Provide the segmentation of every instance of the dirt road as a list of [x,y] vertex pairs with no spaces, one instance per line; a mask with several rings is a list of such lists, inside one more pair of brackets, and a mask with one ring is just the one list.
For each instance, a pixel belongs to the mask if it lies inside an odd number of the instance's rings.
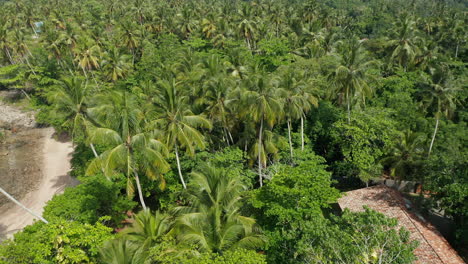
[[[43,128],[43,139],[44,141],[42,153],[31,153],[30,155],[42,154],[43,158],[41,170],[43,174],[42,180],[38,185],[37,189],[27,194],[21,201],[24,205],[38,214],[42,214],[46,202],[52,198],[54,194],[61,193],[66,186],[74,185],[78,182],[69,176],[71,154],[73,149],[71,142],[60,142],[53,138],[54,130],[51,128]],[[34,217],[16,205],[0,215],[0,238],[10,237],[16,232],[21,230],[26,226],[33,223],[35,221]]]

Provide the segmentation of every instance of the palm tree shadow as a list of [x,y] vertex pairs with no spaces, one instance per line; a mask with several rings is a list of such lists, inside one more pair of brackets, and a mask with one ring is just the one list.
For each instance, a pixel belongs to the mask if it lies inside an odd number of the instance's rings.
[[72,177],[68,174],[65,174],[60,176],[53,178],[55,179],[51,179],[51,181],[53,184],[52,186],[55,190],[56,188],[55,193],[58,193],[63,192],[66,187],[72,187],[77,185],[80,183],[76,178]]
[[50,138],[62,143],[66,143],[71,141],[70,135],[68,133],[64,132],[58,133],[59,132],[54,132],[51,136]]

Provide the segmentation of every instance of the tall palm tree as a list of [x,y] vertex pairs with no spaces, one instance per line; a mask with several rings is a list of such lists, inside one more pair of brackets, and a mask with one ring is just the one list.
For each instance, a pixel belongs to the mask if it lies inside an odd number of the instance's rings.
[[91,175],[96,173],[103,167],[105,176],[109,177],[114,176],[116,171],[124,173],[127,178],[127,193],[131,196],[134,192],[133,178],[137,187],[140,202],[144,210],[147,209],[145,204],[140,181],[139,172],[143,172],[150,180],[159,180],[161,189],[165,189],[165,181],[162,174],[168,171],[169,166],[165,159],[167,152],[166,146],[154,138],[152,134],[144,130],[143,116],[135,96],[131,94],[116,91],[108,94],[101,104],[89,110],[91,115],[101,122],[103,127],[94,128],[91,132],[91,142],[103,145],[109,148],[89,164],[86,174]]
[[[100,67],[101,51],[99,46],[88,41],[87,41],[77,48],[75,60],[80,68],[83,72],[84,76],[88,79],[87,72],[92,72],[93,69],[97,69]],[[93,78],[95,79],[94,76],[93,74]],[[95,80],[96,83],[98,82]]]
[[159,92],[154,98],[155,114],[155,119],[152,123],[153,127],[160,133],[160,138],[169,148],[174,150],[176,158],[179,176],[185,190],[187,187],[181,169],[179,155],[179,149],[184,148],[189,155],[194,155],[196,148],[202,149],[206,147],[204,137],[198,129],[201,128],[212,129],[211,122],[201,115],[197,115],[192,112],[188,103],[188,96],[182,94],[182,86],[173,79],[169,80],[162,80],[158,82]]
[[263,181],[262,170],[266,165],[266,156],[261,154],[266,152],[262,151],[265,148],[263,138],[265,124],[272,128],[275,123],[280,119],[283,113],[282,105],[282,101],[278,95],[278,92],[272,84],[271,81],[267,75],[262,73],[258,73],[243,82],[243,86],[249,89],[242,92],[242,99],[244,107],[244,111],[240,114],[249,118],[258,125],[258,140],[256,145],[257,149],[258,167],[259,180],[260,186],[263,186]]
[[253,218],[242,216],[239,211],[241,206],[242,192],[246,190],[246,186],[243,185],[238,176],[230,176],[226,170],[222,168],[216,168],[206,163],[199,168],[199,172],[193,172],[189,186],[184,194],[191,202],[189,206],[175,207],[175,211],[178,215],[175,222],[175,232],[180,243],[190,245],[195,244],[200,251],[220,253],[230,249],[239,248],[255,249],[263,245],[264,241],[257,226]]
[[[6,23],[1,23],[0,28],[0,48],[8,59],[11,64],[13,64],[15,63],[12,56],[11,51],[12,44],[9,35],[9,30]],[[4,22],[2,21],[0,21],[0,22]]]
[[304,150],[304,134],[303,121],[305,114],[310,110],[312,106],[318,106],[318,99],[313,95],[308,81],[303,71],[290,67],[280,67],[278,70],[279,74],[275,80],[275,85],[280,89],[279,91],[284,101],[283,109],[287,124],[291,160],[293,157],[293,149],[291,135],[291,122],[299,119],[301,120],[301,149]]
[[338,95],[338,102],[342,104],[345,102],[347,109],[348,123],[350,123],[351,117],[351,107],[352,99],[355,97],[364,103],[366,98],[372,95],[372,90],[368,83],[371,78],[370,69],[376,65],[375,60],[369,60],[369,57],[362,46],[362,41],[352,40],[345,45],[341,53],[342,57],[341,63],[331,75],[334,86],[332,90],[334,96]]
[[[90,105],[91,91],[90,87],[85,80],[77,76],[73,77],[63,77],[59,84],[52,90],[48,94],[49,101],[53,103],[54,109],[57,113],[64,113],[66,121],[61,125],[66,127],[70,126],[71,128],[72,141],[78,135],[87,136],[88,129],[93,125],[99,125],[88,115],[87,110]],[[98,155],[92,142],[88,143],[97,159]]]
[[429,148],[428,152],[428,156],[430,155],[432,150],[435,139],[438,129],[440,119],[443,114],[446,118],[450,117],[459,101],[458,102],[457,94],[460,90],[457,86],[456,82],[451,77],[448,73],[442,70],[437,70],[432,73],[431,77],[427,80],[427,84],[426,88],[423,92],[424,99],[424,103],[428,109],[430,106],[435,108],[434,112],[434,116],[436,121],[433,134]]
[[401,66],[403,66],[405,71],[411,66],[419,51],[417,43],[421,40],[417,35],[416,23],[410,17],[406,16],[402,16],[399,21],[395,24],[395,35],[394,39],[390,41],[390,44],[394,46],[394,48],[390,58],[392,61],[397,63]]

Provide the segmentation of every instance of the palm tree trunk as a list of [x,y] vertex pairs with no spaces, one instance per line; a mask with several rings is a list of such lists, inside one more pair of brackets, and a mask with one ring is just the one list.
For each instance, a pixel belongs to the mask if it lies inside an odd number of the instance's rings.
[[230,146],[228,135],[227,131],[225,127],[223,127],[223,131],[224,133],[223,138],[225,138],[225,142],[226,141],[228,146]]
[[458,42],[457,42],[455,54],[455,58],[457,58],[458,54],[459,46]]
[[24,89],[20,89],[20,90],[27,98],[29,101],[31,99],[29,95],[28,95]]
[[433,144],[435,140],[436,134],[438,129],[439,121],[439,117],[436,118],[436,123],[432,139],[430,145],[428,153],[428,158],[430,155],[432,150]]
[[262,140],[263,126],[263,117],[262,117],[260,125],[259,134],[258,151],[258,167],[259,181],[261,188],[263,185],[262,170],[261,153]]
[[139,180],[139,176],[137,172],[136,171],[134,172],[137,188],[139,196],[140,202],[145,212],[147,209],[146,204],[145,204],[142,192],[141,185]]
[[35,76],[37,76],[36,72],[35,72],[30,63],[27,57],[25,59],[28,66],[34,75]]
[[5,52],[7,55],[11,64],[15,64],[14,60],[13,60],[10,52],[7,47],[3,48],[5,49]]
[[301,150],[304,151],[304,119],[302,114],[301,117]]
[[93,153],[96,159],[97,157],[98,159],[98,155],[93,144],[94,143],[90,143],[90,148],[91,148]]
[[291,132],[291,122],[289,118],[287,122],[288,130],[288,136],[289,142],[290,152],[290,156],[292,160],[293,158],[293,149],[292,145]]
[[350,103],[349,92],[347,89],[346,94],[347,106],[347,110],[348,124],[349,125],[350,123]]
[[233,138],[231,132],[230,133],[229,129],[227,129],[228,134],[230,139],[232,143],[233,145],[234,143]]
[[180,179],[183,185],[184,189],[187,189],[186,184],[183,177],[181,170],[180,162],[178,152],[178,148],[176,143],[175,145],[175,151],[177,164],[179,176],[180,176]]
[[5,196],[16,204],[20,206],[21,208],[25,210],[33,216],[39,219],[43,222],[47,224],[48,224],[48,221],[43,218],[42,216],[38,215],[31,210],[26,207],[13,197],[9,194],[3,189],[0,186],[0,192],[4,194]]

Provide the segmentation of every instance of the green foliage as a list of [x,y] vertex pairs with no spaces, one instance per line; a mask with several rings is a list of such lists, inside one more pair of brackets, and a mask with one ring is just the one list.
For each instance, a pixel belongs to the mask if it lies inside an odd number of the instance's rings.
[[271,227],[296,224],[304,220],[322,214],[322,208],[328,208],[331,203],[335,202],[339,196],[339,191],[331,187],[331,173],[326,171],[326,166],[323,158],[312,153],[303,153],[296,151],[300,156],[296,157],[298,164],[292,167],[288,165],[279,165],[272,169],[274,172],[270,181],[263,187],[257,190],[252,191],[252,196],[250,201],[253,207],[261,210],[261,222],[263,226]]
[[8,66],[0,67],[0,88],[22,88],[24,84],[25,76],[25,72],[21,65],[17,65],[13,64]]
[[239,248],[252,249],[257,249],[264,245],[264,240],[259,227],[256,223],[255,219],[242,215],[240,211],[242,195],[246,188],[239,179],[239,175],[229,177],[223,167],[219,168],[207,163],[199,167],[196,172],[192,172],[188,188],[183,194],[186,199],[191,202],[187,205],[174,208],[177,216],[174,225],[174,229],[178,243],[185,246],[194,246],[201,252],[210,252],[221,253],[225,251]]
[[157,259],[147,263],[156,264],[176,264],[180,263],[195,264],[236,264],[240,263],[251,264],[267,264],[265,256],[252,250],[238,249],[237,250],[227,251],[222,254],[212,253],[203,253],[196,256],[189,257],[185,256],[168,257],[166,256],[162,259]]
[[272,38],[267,40],[265,39],[259,42],[258,47],[259,45],[259,54],[254,58],[262,65],[266,67],[269,71],[273,71],[277,68],[282,65],[286,65],[290,63],[292,59],[289,53],[290,52],[290,48],[286,39]]
[[135,207],[136,203],[121,195],[121,186],[99,175],[91,177],[81,178],[82,183],[75,187],[70,187],[66,188],[63,194],[55,195],[47,204],[44,208],[44,217],[47,219],[61,218],[70,221],[77,221],[83,223],[94,224],[103,216],[110,216],[110,226],[118,226],[125,217],[125,213]]
[[434,153],[425,162],[424,170],[421,172],[424,176],[423,181],[424,183],[423,188],[431,191],[431,195],[432,205],[439,209],[443,209],[446,215],[450,216],[454,221],[457,229],[456,234],[459,246],[467,245],[468,225],[468,172],[467,161],[468,157],[466,137],[467,131],[466,123],[454,124],[450,122],[446,123],[444,121],[441,125],[439,136],[440,144],[437,144]]
[[362,213],[352,213],[346,209],[341,217],[333,217],[330,222],[323,219],[316,219],[311,222],[305,222],[303,228],[307,230],[297,243],[297,253],[295,258],[297,262],[290,263],[341,263],[345,264],[352,263],[395,263],[408,264],[413,263],[416,259],[412,251],[417,247],[418,242],[410,240],[410,233],[403,228],[397,228],[397,220],[387,217],[380,213],[367,209]]
[[94,225],[61,219],[55,219],[48,224],[38,222],[31,226],[26,227],[22,232],[16,233],[13,240],[8,240],[3,242],[0,247],[0,263],[10,264],[37,263],[51,264],[56,263],[97,263],[98,249],[103,242],[112,238],[111,229],[105,226],[99,222]]
[[344,161],[351,164],[357,169],[358,176],[362,181],[366,182],[375,177],[380,176],[381,170],[378,163],[382,157],[393,145],[398,133],[395,128],[396,124],[390,117],[391,111],[386,109],[378,108],[368,108],[364,111],[354,112],[352,116],[351,123],[349,124],[342,120],[335,123],[332,132],[335,138],[336,144],[340,145],[342,153],[344,157]]

